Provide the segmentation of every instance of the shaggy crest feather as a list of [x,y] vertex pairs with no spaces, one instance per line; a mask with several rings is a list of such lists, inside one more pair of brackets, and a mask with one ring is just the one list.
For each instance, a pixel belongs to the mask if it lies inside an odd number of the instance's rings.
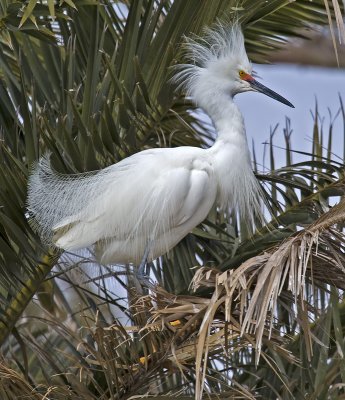
[[184,37],[184,42],[182,46],[182,57],[187,62],[174,66],[175,73],[172,81],[176,83],[178,88],[184,90],[188,96],[193,96],[193,92],[199,78],[203,70],[207,69],[214,63],[221,61],[227,62],[232,64],[241,62],[250,65],[250,62],[246,53],[244,43],[244,37],[239,22],[236,21],[225,25],[219,21],[211,28],[204,28],[202,37]]

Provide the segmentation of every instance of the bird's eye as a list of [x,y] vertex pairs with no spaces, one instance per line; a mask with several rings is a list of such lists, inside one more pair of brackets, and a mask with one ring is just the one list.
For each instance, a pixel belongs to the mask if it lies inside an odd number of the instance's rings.
[[243,78],[246,74],[243,70],[239,70],[239,76],[242,80]]

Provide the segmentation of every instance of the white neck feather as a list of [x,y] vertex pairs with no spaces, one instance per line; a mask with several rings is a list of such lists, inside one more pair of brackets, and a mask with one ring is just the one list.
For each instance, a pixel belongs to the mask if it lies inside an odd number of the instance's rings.
[[238,107],[234,102],[232,96],[218,93],[217,96],[212,97],[202,105],[203,108],[212,120],[217,132],[217,142],[219,141],[247,148],[247,142],[243,117]]
[[208,103],[203,105],[203,108],[211,118],[215,126],[218,135],[214,145],[209,150],[211,156],[213,161],[214,170],[219,182],[218,204],[225,210],[237,210],[251,227],[254,223],[255,216],[261,216],[261,190],[252,170],[251,161],[245,131],[244,121],[241,112],[230,95],[218,95],[210,99]]

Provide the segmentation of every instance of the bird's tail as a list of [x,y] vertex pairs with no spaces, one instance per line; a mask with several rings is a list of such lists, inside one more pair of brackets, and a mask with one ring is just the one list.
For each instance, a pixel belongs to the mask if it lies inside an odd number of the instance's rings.
[[51,168],[50,160],[50,156],[44,156],[40,160],[34,167],[29,178],[28,187],[27,208],[30,220],[33,227],[41,236],[43,241],[47,244],[52,245],[65,232],[72,227],[78,220],[80,213],[87,208],[97,192],[99,184],[98,173],[89,173],[74,175],[67,175],[59,174]]

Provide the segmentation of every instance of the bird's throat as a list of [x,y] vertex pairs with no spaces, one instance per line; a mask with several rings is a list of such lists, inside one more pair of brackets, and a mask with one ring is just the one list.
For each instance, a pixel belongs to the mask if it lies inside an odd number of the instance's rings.
[[210,101],[205,108],[205,110],[212,120],[217,132],[217,141],[221,141],[227,143],[232,143],[236,145],[240,145],[247,146],[244,119],[238,107],[230,96],[224,94],[222,101],[216,100]]

